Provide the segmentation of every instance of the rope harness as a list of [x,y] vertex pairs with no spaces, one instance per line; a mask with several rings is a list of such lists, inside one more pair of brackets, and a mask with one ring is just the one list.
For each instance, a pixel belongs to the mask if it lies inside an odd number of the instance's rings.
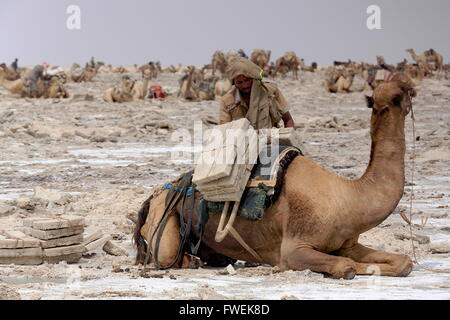
[[[411,113],[412,125],[413,143],[412,158],[411,181],[410,203],[409,210],[409,223],[408,221],[409,226],[410,236],[414,261],[415,263],[423,269],[429,271],[436,273],[450,273],[450,270],[437,270],[428,268],[424,266],[418,261],[416,253],[416,249],[414,244],[412,226],[413,228],[412,217],[412,211],[414,192],[414,177],[415,165],[416,147],[415,140],[416,142],[415,125],[415,119],[412,104],[410,109]],[[411,102],[411,96],[408,94],[410,101]]]
[[[157,269],[168,269],[180,262],[185,248],[185,245],[190,235],[192,219],[192,213],[195,202],[195,187],[189,188],[191,184],[193,171],[191,171],[182,177],[179,187],[175,187],[172,185],[167,185],[162,189],[169,189],[169,192],[166,198],[165,207],[162,216],[147,245],[147,250],[144,262],[144,269],[151,255],[151,245],[156,233],[156,237],[154,253],[154,262]],[[181,199],[182,203],[182,206],[179,212],[180,230],[180,244],[175,257],[168,265],[163,266],[161,265],[158,257],[160,244],[163,233],[168,221],[176,206]],[[186,197],[190,197],[190,202],[187,208],[185,208],[186,201]],[[184,219],[184,210],[187,209],[187,220]]]

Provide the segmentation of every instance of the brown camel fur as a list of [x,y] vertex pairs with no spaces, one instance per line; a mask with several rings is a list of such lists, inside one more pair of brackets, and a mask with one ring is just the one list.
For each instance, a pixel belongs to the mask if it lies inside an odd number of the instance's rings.
[[131,93],[135,84],[135,81],[133,81],[127,76],[123,76],[119,84],[112,88],[107,89],[104,93],[103,100],[107,102],[116,102],[120,103],[125,102],[129,102],[133,100]]
[[134,101],[144,100],[146,97],[148,93],[149,85],[149,80],[151,79],[153,72],[153,70],[149,69],[145,69],[143,72],[143,79],[144,80],[135,82],[135,83],[131,91],[132,99]]
[[223,96],[232,88],[232,84],[230,80],[228,79],[220,79],[222,80],[218,80],[215,82],[214,91],[215,98],[218,98]]
[[284,75],[290,70],[292,70],[294,80],[298,80],[298,73],[299,69],[305,71],[314,72],[317,67],[317,63],[314,63],[310,66],[306,66],[303,60],[298,57],[293,51],[287,51],[283,56],[276,60],[274,73],[273,76],[275,77],[278,73],[282,73]]
[[[403,75],[397,75],[390,81],[379,85],[371,97],[367,97],[368,107],[372,110],[370,134],[372,139],[370,163],[360,179],[348,180],[326,170],[311,159],[298,155],[286,170],[280,195],[276,202],[266,210],[264,218],[258,221],[250,221],[237,216],[233,226],[244,240],[262,259],[257,259],[240,245],[233,237],[229,236],[219,243],[214,240],[221,214],[211,214],[205,227],[199,254],[202,260],[207,259],[206,250],[234,259],[277,266],[282,270],[310,270],[331,275],[336,278],[352,279],[356,275],[371,275],[375,266],[383,276],[407,276],[412,270],[412,260],[406,255],[388,253],[363,246],[358,241],[360,235],[380,224],[394,211],[403,195],[405,175],[405,119],[411,108],[411,98],[416,93],[410,85],[410,79]],[[154,252],[156,237],[150,239],[162,215],[168,190],[155,192],[144,204],[139,212],[133,241],[137,244],[137,262],[142,262],[146,255],[146,240],[150,245],[149,253]],[[159,250],[159,264],[167,267],[175,256],[180,242],[178,213],[185,202],[180,201],[170,216],[162,237]],[[193,214],[191,233],[198,237],[196,228],[197,215]],[[186,253],[176,267],[184,266],[188,263],[189,257]],[[194,200],[198,201],[201,195],[196,191]],[[194,203],[194,211],[198,204]]]
[[156,80],[158,73],[158,69],[156,65],[154,64],[145,64],[138,68],[138,71],[141,72],[143,78],[146,71],[148,70],[149,74],[148,72],[147,78],[148,76],[150,80],[155,78]]
[[104,101],[109,102],[116,102],[120,103],[124,102],[128,102],[132,100],[132,97],[130,93],[125,91],[123,88],[117,87],[113,87],[115,88],[110,88],[105,91],[103,98]]
[[226,59],[224,54],[220,51],[215,51],[212,58],[212,74],[214,77],[217,70],[221,72],[222,78],[225,74],[225,71],[227,67],[228,64],[227,59]]
[[0,86],[1,86],[10,91],[13,96],[20,97],[25,97],[27,94],[27,89],[24,83],[21,79],[13,80],[15,81],[7,80],[6,77],[6,73],[3,68],[0,67]]
[[187,72],[182,78],[180,81],[180,88],[178,93],[178,97],[180,97],[184,99],[189,100],[195,101],[198,98],[196,93],[194,89],[193,88],[194,77],[195,67],[193,66],[188,66],[187,68]]
[[310,66],[305,65],[305,64],[303,59],[300,59],[299,62],[300,69],[304,71],[313,72],[317,69],[317,63],[313,62]]
[[[69,94],[62,80],[58,76],[54,76],[47,80],[39,79],[37,85],[38,89],[33,97],[38,98],[42,97],[47,99],[48,98],[68,98]],[[5,74],[2,68],[0,68],[0,85],[11,92],[12,95],[17,98],[30,97],[27,85],[20,79],[13,81],[9,81],[5,79]]]
[[443,57],[431,48],[428,55],[425,52],[420,55],[417,55],[413,49],[407,49],[406,51],[410,54],[412,58],[419,66],[424,68],[426,73],[427,72],[431,72],[432,68],[429,63],[434,63],[434,67],[439,73],[443,71]]
[[197,69],[193,66],[187,66],[187,72],[180,81],[180,88],[177,96],[190,101],[214,100],[214,90],[212,90],[213,86],[210,82],[214,82],[218,79],[215,77],[208,79],[204,78],[204,69]]
[[5,73],[5,79],[10,81],[14,81],[20,79],[20,73],[19,71],[15,71],[7,66],[5,63],[1,63],[3,64],[0,64],[0,68],[2,68]]
[[69,98],[69,94],[62,80],[56,76],[49,79],[45,85],[45,88],[42,95],[44,98]]
[[262,69],[264,70],[267,65],[269,64],[270,60],[271,52],[270,50],[266,51],[261,49],[255,49],[252,53],[250,59],[253,62],[257,65]]
[[88,64],[87,63],[83,69],[77,64],[76,63],[72,65],[70,72],[70,79],[74,82],[91,82],[98,72],[99,68],[105,64],[102,62],[96,62],[95,68],[90,65]]
[[351,69],[343,70],[339,70],[333,67],[333,68],[326,76],[326,80],[324,81],[324,85],[327,90],[332,93],[347,93],[351,92],[350,89],[353,83],[355,72]]
[[85,69],[85,73],[83,81],[88,82],[92,82],[93,78],[97,75],[99,68],[105,64],[102,62],[96,62],[96,64],[94,68],[93,68],[90,66],[86,65]]
[[276,60],[276,64],[275,69],[274,76],[281,72],[283,73],[292,70],[294,80],[298,80],[298,72],[300,63],[300,59],[297,56],[294,51],[287,51],[283,56]]

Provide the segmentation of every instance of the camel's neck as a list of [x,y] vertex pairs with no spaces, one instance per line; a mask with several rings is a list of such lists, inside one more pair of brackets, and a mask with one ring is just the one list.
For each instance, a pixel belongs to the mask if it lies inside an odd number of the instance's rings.
[[403,194],[404,184],[404,162],[405,150],[404,117],[397,106],[398,110],[387,110],[381,115],[372,114],[371,123],[371,136],[372,142],[371,149],[370,162],[363,176],[359,179],[354,181],[355,190],[358,194],[358,198],[361,199],[360,205],[364,207],[364,216],[360,219],[362,224],[361,228],[371,228],[377,225],[387,218],[395,209]]
[[0,85],[4,87],[4,88],[9,90],[15,86],[20,80],[21,79],[13,81],[7,80],[5,75],[1,75],[3,76],[0,76]]
[[189,92],[191,90],[193,77],[193,73],[191,72],[190,72],[186,81],[187,81],[186,92]]
[[147,95],[148,91],[148,87],[149,81],[148,77],[144,77],[143,84],[143,99],[144,97],[144,100]]
[[350,75],[346,80],[347,80],[347,88],[350,88],[354,80],[354,75]]

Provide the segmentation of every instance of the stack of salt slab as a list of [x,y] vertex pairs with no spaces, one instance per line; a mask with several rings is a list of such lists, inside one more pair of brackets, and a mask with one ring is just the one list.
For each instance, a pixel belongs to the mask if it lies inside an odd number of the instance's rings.
[[71,216],[67,216],[63,218],[30,218],[23,220],[23,232],[27,235],[39,239],[42,250],[43,262],[56,263],[60,261],[77,262],[81,257],[84,252],[84,248],[81,244],[83,241],[83,236],[85,221],[83,217]]
[[64,218],[60,217],[51,217],[31,218],[23,220],[23,227],[21,231],[3,231],[3,236],[0,234],[0,264],[37,265],[44,262],[51,263],[57,263],[61,261],[72,263],[79,261],[84,253],[104,246],[112,237],[108,235],[104,236],[99,230],[85,238],[83,236],[85,221],[83,217],[73,216],[65,216]]
[[291,128],[282,128],[264,129],[260,129],[258,132],[259,139],[265,139],[267,142],[267,144],[277,144],[281,146],[293,146],[298,148],[304,151],[304,147],[301,142],[294,128],[290,127]]
[[258,154],[257,149],[258,139],[256,131],[251,127],[250,122],[244,118],[214,127],[207,134],[208,138],[203,146],[202,152],[198,158],[192,181],[196,184],[197,188],[206,200],[218,202],[221,201],[239,201],[241,197],[251,173],[253,166],[256,162]]

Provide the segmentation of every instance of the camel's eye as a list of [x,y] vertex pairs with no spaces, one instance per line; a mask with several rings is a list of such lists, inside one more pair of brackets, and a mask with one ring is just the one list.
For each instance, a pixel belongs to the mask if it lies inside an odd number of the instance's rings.
[[398,106],[400,106],[401,105],[402,97],[401,95],[396,95],[392,100],[393,105]]
[[373,97],[365,96],[367,104],[368,109],[369,108],[373,108],[374,102],[374,101]]

